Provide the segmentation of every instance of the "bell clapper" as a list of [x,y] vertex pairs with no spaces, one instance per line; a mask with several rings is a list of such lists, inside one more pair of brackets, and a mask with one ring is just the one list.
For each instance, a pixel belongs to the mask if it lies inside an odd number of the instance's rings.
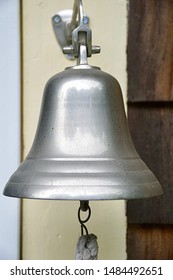
[[[81,226],[81,235],[77,243],[76,250],[76,260],[96,260],[98,257],[98,247],[97,238],[94,234],[90,234],[89,235],[88,230],[85,224],[90,219],[91,215],[91,209],[89,205],[89,201],[80,201],[80,206],[78,210],[78,219]],[[88,214],[86,218],[84,219],[81,218],[81,211],[84,212],[88,212]],[[84,233],[85,230],[85,235]]]

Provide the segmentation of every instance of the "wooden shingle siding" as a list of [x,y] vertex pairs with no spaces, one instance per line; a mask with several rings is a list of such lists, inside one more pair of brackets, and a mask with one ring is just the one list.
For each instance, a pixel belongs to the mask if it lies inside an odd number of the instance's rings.
[[173,1],[171,0],[129,0],[128,37],[127,57],[128,83],[128,112],[129,124],[134,144],[138,152],[147,165],[152,170],[163,187],[164,195],[160,197],[138,200],[128,201],[127,206],[128,232],[127,230],[127,251],[128,259],[173,259],[173,248],[172,244],[173,236]]

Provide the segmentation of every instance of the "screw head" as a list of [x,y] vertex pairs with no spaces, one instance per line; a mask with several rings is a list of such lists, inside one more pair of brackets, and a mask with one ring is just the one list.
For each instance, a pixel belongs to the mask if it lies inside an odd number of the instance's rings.
[[55,15],[53,18],[53,20],[55,24],[59,24],[61,21],[61,17],[59,15]]
[[84,24],[87,25],[89,24],[89,18],[86,16],[84,16],[83,21]]

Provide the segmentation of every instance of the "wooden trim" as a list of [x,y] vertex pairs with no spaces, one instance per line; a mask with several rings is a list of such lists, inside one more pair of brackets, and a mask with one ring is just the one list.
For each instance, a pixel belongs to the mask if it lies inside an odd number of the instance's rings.
[[172,240],[173,236],[173,225],[142,225],[130,224],[128,228],[128,232],[127,237],[128,240],[127,245],[128,259],[131,260],[141,259],[150,260],[173,260],[173,244]]
[[127,53],[128,65],[128,98],[130,102],[141,101],[173,101],[173,22],[173,0],[129,0],[129,10],[128,45]]
[[153,0],[149,1],[141,0],[129,0],[129,20],[127,56],[128,80],[128,113],[130,129],[135,146],[140,155],[159,180],[164,190],[164,195],[160,197],[135,201],[129,201],[127,204],[127,219],[128,223],[127,236],[127,251],[128,259],[173,259],[173,248],[172,244],[173,228],[173,174],[172,170],[173,162],[173,95],[173,0]]
[[173,104],[165,104],[160,103],[156,105],[143,102],[145,104],[135,104],[135,106],[130,103],[128,107],[129,123],[134,145],[141,157],[147,165],[154,173],[164,189],[164,195],[152,198],[133,201],[129,201],[127,205],[128,221],[130,223],[137,223],[139,224],[144,223],[167,224],[173,224],[173,202],[172,204],[173,196],[173,174],[172,170],[173,162],[173,132],[173,114]]

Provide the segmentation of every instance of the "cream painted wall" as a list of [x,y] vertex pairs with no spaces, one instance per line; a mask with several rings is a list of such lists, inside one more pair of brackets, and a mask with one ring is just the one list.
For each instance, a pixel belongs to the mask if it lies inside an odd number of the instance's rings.
[[[73,0],[23,0],[23,48],[24,52],[23,63],[24,74],[23,85],[23,125],[24,147],[24,155],[27,155],[32,143],[36,128],[42,95],[45,84],[49,77],[69,66],[74,63],[67,61],[63,55],[55,39],[51,24],[51,16],[58,11],[65,9],[71,9],[73,5]],[[60,201],[49,201],[23,200],[22,232],[23,236],[22,243],[22,249],[23,259],[74,259],[75,246],[80,233],[80,228],[77,218],[78,202]],[[90,64],[97,65],[101,67],[103,71],[109,72],[118,79],[122,87],[124,93],[126,96],[126,45],[127,23],[127,11],[126,0],[87,0],[83,0],[85,11],[90,16],[90,23],[93,33],[93,44],[100,45],[102,49],[101,54],[93,56],[90,60]],[[125,205],[124,201],[90,202],[92,210],[92,216],[88,224],[89,231],[94,233],[98,236],[99,248],[99,259],[126,259],[126,228]]]

